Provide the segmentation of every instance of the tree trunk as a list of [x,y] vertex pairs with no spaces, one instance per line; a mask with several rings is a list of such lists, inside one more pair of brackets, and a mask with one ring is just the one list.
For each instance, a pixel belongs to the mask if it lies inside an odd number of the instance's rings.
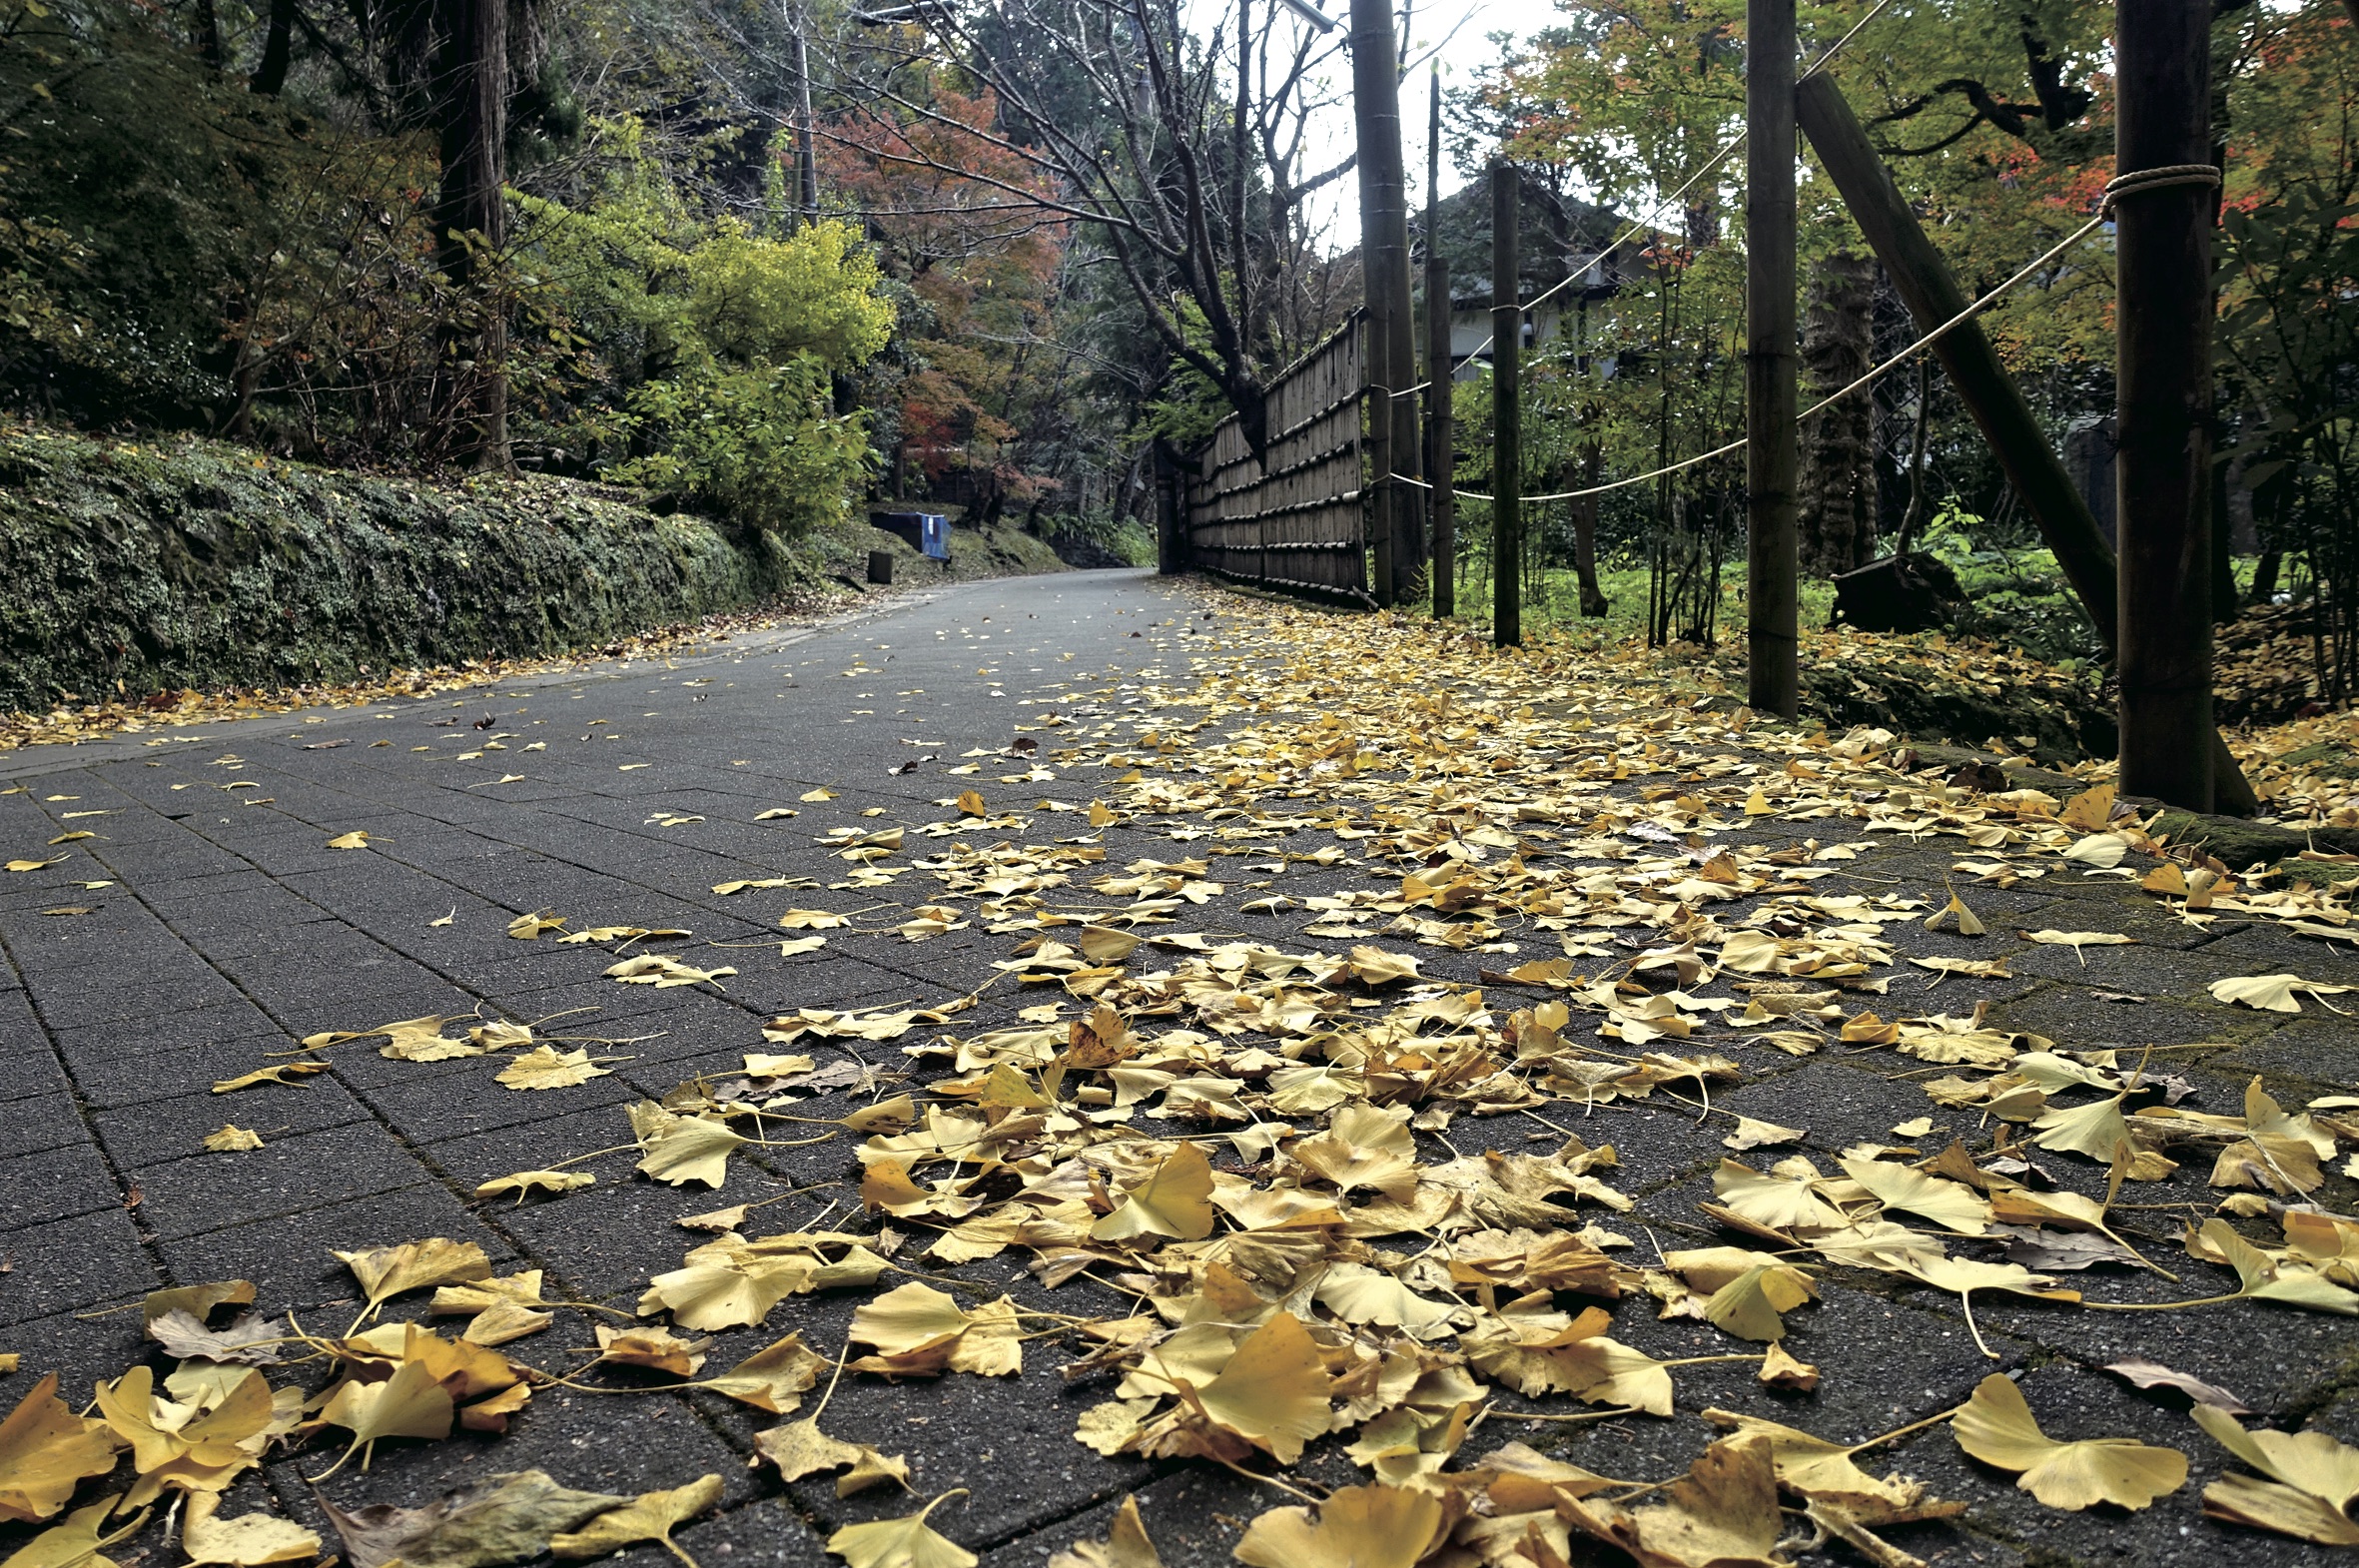
[[218,75],[225,67],[226,53],[216,0],[196,0],[193,13],[196,44],[201,57],[208,68]]
[[[1875,410],[1872,396],[1857,393],[1817,414],[1801,431],[1798,525],[1801,570],[1831,578],[1867,563],[1874,555],[1879,498],[1874,446]],[[1837,251],[1814,266],[1801,347],[1813,402],[1849,385],[1871,369],[1874,268],[1869,258]]]
[[1493,162],[1489,171],[1493,225],[1492,371],[1493,440],[1493,523],[1491,549],[1493,579],[1493,636],[1496,647],[1520,645],[1521,486],[1520,358],[1522,331],[1518,245],[1520,226],[1520,173],[1510,165]]
[[296,0],[271,0],[269,23],[263,55],[249,82],[251,92],[276,97],[283,89],[291,64],[291,46],[297,8]]
[[457,395],[451,412],[472,422],[465,449],[476,467],[513,472],[506,426],[507,389],[504,304],[497,294],[498,254],[505,242],[503,185],[509,0],[443,0],[448,23],[439,78],[443,107],[440,141],[440,180],[433,214],[441,268],[471,315],[453,324],[449,354]]
[[[1578,585],[1579,608],[1584,617],[1595,618],[1604,616],[1611,607],[1596,577],[1595,545],[1600,497],[1590,493],[1574,501],[1574,564]],[[1593,441],[1585,445],[1580,471],[1583,475],[1580,488],[1593,488],[1602,480],[1602,447]]]

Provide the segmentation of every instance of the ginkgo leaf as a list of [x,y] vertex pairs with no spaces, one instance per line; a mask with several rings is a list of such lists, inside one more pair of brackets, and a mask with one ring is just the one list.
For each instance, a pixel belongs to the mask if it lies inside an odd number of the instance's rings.
[[175,1308],[147,1321],[146,1334],[164,1347],[166,1353],[182,1359],[202,1359],[224,1364],[265,1365],[276,1364],[283,1360],[278,1347],[288,1334],[285,1323],[246,1312],[222,1330],[211,1329],[187,1310]]
[[476,1198],[490,1198],[513,1193],[519,1203],[536,1190],[555,1196],[594,1184],[596,1178],[592,1174],[549,1170],[536,1170],[516,1173],[486,1180],[472,1190]]
[[1395,981],[1419,979],[1419,960],[1413,955],[1396,954],[1364,943],[1352,949],[1346,962],[1348,972],[1370,987],[1378,987]]
[[823,1433],[814,1417],[777,1426],[756,1434],[753,1440],[757,1451],[777,1467],[782,1480],[792,1481],[823,1470],[834,1469],[854,1464],[860,1458],[861,1448]]
[[1164,1561],[1148,1535],[1135,1494],[1127,1494],[1116,1510],[1105,1540],[1082,1539],[1050,1558],[1046,1568],[1165,1568]]
[[724,1491],[723,1477],[712,1473],[680,1487],[646,1492],[618,1507],[597,1515],[576,1531],[553,1534],[549,1544],[550,1553],[563,1560],[601,1556],[641,1541],[655,1541],[693,1568],[693,1560],[670,1539],[673,1528],[714,1506]]
[[800,1406],[800,1394],[812,1387],[828,1361],[804,1343],[799,1330],[779,1339],[721,1373],[704,1380],[706,1388],[773,1414],[787,1414]]
[[909,1472],[906,1460],[899,1455],[885,1455],[869,1445],[843,1442],[821,1431],[816,1416],[765,1430],[754,1437],[756,1449],[778,1468],[782,1479],[790,1481],[822,1470],[842,1469],[835,1483],[837,1497],[845,1498],[887,1482],[907,1488]]
[[2207,989],[2214,998],[2223,1003],[2282,1013],[2298,1013],[2302,1010],[2293,992],[2306,991],[2315,996],[2345,993],[2353,988],[2305,980],[2292,974],[2280,974],[2228,978],[2210,983]]
[[2101,870],[2109,870],[2118,866],[2128,849],[2128,842],[2118,835],[2102,832],[2087,834],[2064,851],[2064,858]]
[[2117,786],[2110,784],[2098,784],[2071,797],[2058,811],[2058,820],[2065,826],[2076,828],[2085,833],[2099,832],[2109,824],[2117,793]]
[[2003,1374],[1987,1375],[1951,1420],[1951,1429],[1961,1448],[1972,1457],[1997,1468],[2019,1472],[2016,1485],[2046,1506],[2074,1512],[2102,1503],[2135,1511],[2184,1485],[2187,1473],[2186,1455],[2174,1449],[2150,1446],[2129,1438],[2106,1438],[2061,1442],[2047,1437],[2040,1429],[2015,1383]]
[[681,1377],[692,1377],[702,1366],[709,1339],[687,1340],[661,1327],[639,1327],[622,1330],[602,1325],[592,1330],[600,1347],[600,1362],[641,1367]]
[[609,1076],[608,1071],[591,1062],[585,1050],[559,1052],[544,1043],[514,1058],[496,1076],[496,1082],[512,1090],[539,1091],[576,1087],[597,1077]]
[[1566,1522],[1587,1535],[1625,1552],[1647,1568],[1781,1568],[1773,1550],[1783,1529],[1771,1444],[1759,1435],[1741,1434],[1712,1443],[1684,1475],[1664,1488],[1662,1503],[1634,1510],[1612,1501],[1561,1496],[1556,1510]]
[[1937,1288],[1958,1293],[1972,1337],[1986,1357],[1998,1358],[1981,1339],[1972,1315],[1970,1296],[1974,1290],[1996,1290],[2070,1303],[2080,1300],[2079,1292],[2057,1286],[2052,1277],[2036,1274],[2016,1263],[1987,1263],[1973,1259],[1936,1255],[1911,1255],[1897,1265]]
[[2118,933],[2043,929],[2021,933],[2025,939],[2038,944],[2068,946],[2073,948],[2082,965],[2086,965],[2085,954],[2080,951],[2087,946],[2134,945],[2134,939]]
[[368,848],[372,839],[366,830],[355,830],[332,838],[326,841],[326,847],[338,850],[358,850]]
[[34,1385],[0,1423],[0,1521],[32,1522],[47,1519],[62,1509],[81,1479],[106,1473],[114,1467],[118,1442],[105,1421],[79,1416],[57,1397],[58,1377],[51,1372]]
[[1753,1149],[1797,1142],[1807,1136],[1807,1130],[1787,1127],[1754,1118],[1739,1116],[1734,1130],[1722,1139],[1723,1147],[1741,1152]]
[[323,1422],[346,1427],[355,1434],[345,1456],[315,1481],[334,1473],[356,1452],[363,1455],[363,1468],[367,1470],[374,1444],[385,1437],[445,1438],[450,1432],[455,1407],[450,1393],[422,1361],[403,1359],[388,1380],[366,1383],[352,1378],[339,1385],[321,1412]]
[[654,1276],[637,1306],[646,1314],[668,1309],[679,1326],[705,1332],[759,1323],[779,1300],[809,1288],[818,1267],[809,1258],[793,1256],[691,1262],[682,1268]]
[[1125,1189],[1124,1202],[1092,1225],[1090,1234],[1098,1240],[1126,1240],[1143,1234],[1197,1241],[1210,1233],[1213,1225],[1211,1166],[1199,1146],[1182,1142],[1143,1182]]
[[2197,1234],[2203,1244],[2237,1271],[2240,1281],[2239,1298],[2272,1301],[2345,1315],[2359,1315],[2359,1294],[2335,1284],[2313,1269],[2278,1262],[2240,1237],[2225,1219],[2215,1217],[2206,1221]]
[[917,1514],[903,1518],[844,1526],[833,1533],[825,1544],[828,1551],[845,1559],[854,1568],[977,1568],[979,1557],[927,1526],[926,1519],[953,1492],[936,1498]]
[[888,1355],[906,1354],[964,1333],[973,1320],[951,1295],[913,1281],[861,1305],[853,1314],[848,1333],[852,1340],[873,1345]]
[[1775,1263],[1754,1265],[1718,1288],[1706,1303],[1705,1316],[1713,1325],[1738,1336],[1760,1342],[1773,1342],[1782,1338],[1786,1330],[1782,1315],[1817,1297],[1808,1278],[1792,1267]]
[[1918,1214],[1959,1234],[1977,1235],[1985,1231],[1991,1210],[1988,1201],[1963,1183],[1942,1179],[1908,1166],[1847,1156],[1841,1162],[1846,1175],[1886,1206]]
[[201,1142],[206,1152],[219,1153],[245,1152],[264,1148],[263,1140],[252,1130],[240,1128],[232,1124],[225,1124],[222,1128],[205,1136]]
[[563,918],[554,916],[545,909],[516,917],[506,926],[507,935],[518,940],[532,940],[548,932],[562,930],[568,922]]
[[1282,1464],[1293,1464],[1307,1441],[1326,1431],[1329,1421],[1328,1391],[1331,1380],[1324,1367],[1318,1346],[1298,1318],[1282,1310],[1243,1340],[1215,1378],[1194,1390],[1193,1399],[1212,1420],[1268,1451]]
[[[502,1300],[474,1315],[463,1332],[462,1339],[467,1343],[484,1346],[494,1346],[541,1331],[554,1323],[554,1314],[534,1310],[518,1301]],[[481,1405],[467,1407],[471,1411],[480,1411]]]
[[1808,1176],[1789,1176],[1759,1172],[1741,1163],[1723,1159],[1714,1175],[1714,1192],[1728,1208],[1750,1221],[1776,1231],[1838,1229],[1846,1224],[1845,1215],[1821,1196]]
[[677,1187],[692,1179],[717,1188],[726,1180],[728,1153],[750,1141],[720,1124],[697,1117],[681,1117],[649,1102],[636,1102],[628,1107],[628,1116],[643,1156],[636,1168],[641,1173]]
[[209,1491],[190,1492],[183,1513],[181,1543],[192,1564],[220,1564],[240,1568],[258,1568],[267,1564],[313,1560],[320,1555],[322,1543],[319,1534],[292,1521],[257,1512],[230,1519],[218,1519],[219,1496]]
[[1376,1189],[1397,1200],[1412,1195],[1420,1178],[1413,1142],[1407,1130],[1407,1108],[1385,1110],[1354,1103],[1335,1112],[1325,1133],[1298,1141],[1286,1152],[1295,1163],[1346,1192],[1362,1188]]
[[1429,1491],[1382,1485],[1346,1487],[1332,1492],[1315,1510],[1290,1506],[1267,1511],[1254,1518],[1231,1553],[1237,1561],[1259,1568],[1412,1568],[1425,1554],[1446,1519],[1441,1499]]
[[623,960],[607,968],[601,974],[625,984],[643,984],[665,989],[711,983],[718,989],[718,982],[737,973],[734,968],[725,966],[707,970],[695,968],[667,955],[657,954],[642,954]]
[[1431,1338],[1447,1330],[1453,1315],[1452,1306],[1420,1296],[1394,1275],[1350,1261],[1331,1264],[1316,1286],[1314,1298],[1347,1323],[1399,1327],[1415,1339]]
[[104,1555],[105,1549],[136,1535],[148,1522],[148,1513],[142,1509],[110,1534],[105,1533],[106,1522],[124,1500],[121,1496],[111,1496],[71,1512],[64,1521],[41,1532],[0,1562],[0,1568],[120,1568],[114,1559]]
[[350,1252],[336,1250],[334,1254],[350,1268],[361,1285],[371,1309],[408,1290],[489,1279],[493,1269],[479,1244],[436,1237],[394,1245]]
[[1781,1486],[1817,1500],[1839,1500],[1872,1523],[1895,1523],[1962,1511],[1963,1504],[1928,1503],[1924,1484],[1904,1476],[1878,1478],[1858,1466],[1854,1456],[1870,1445],[1846,1446],[1767,1419],[1709,1407],[1703,1413],[1706,1420],[1737,1435],[1758,1437],[1769,1443],[1774,1470]]
[[1947,904],[1923,923],[1927,930],[1937,930],[1945,920],[1955,919],[1959,935],[1972,937],[1983,935],[1986,929],[1984,925],[1954,891]]
[[2108,1165],[2129,1138],[2128,1127],[2121,1114],[2121,1095],[2073,1108],[2049,1108],[2035,1120],[2033,1141],[2041,1148],[2078,1153]]
[[539,1555],[554,1534],[574,1529],[592,1517],[625,1501],[619,1496],[566,1489],[538,1469],[487,1476],[416,1509],[379,1503],[348,1512],[323,1499],[323,1506],[339,1533],[353,1568],[387,1568],[396,1561],[408,1568],[493,1568]]
[[2359,1526],[2347,1511],[2359,1493],[2359,1451],[2318,1430],[2288,1433],[2265,1429],[2247,1430],[2228,1412],[2199,1402],[2192,1413],[2197,1424],[2238,1459],[2270,1478],[2267,1483],[2231,1473],[2208,1486],[2203,1496],[2204,1514],[2328,1545],[2359,1546]]
[[259,1070],[216,1083],[211,1087],[214,1094],[231,1093],[267,1084],[291,1085],[326,1071],[326,1064],[314,1062],[295,1062]]
[[2252,1409],[2222,1387],[2151,1361],[2133,1359],[2107,1363],[2103,1368],[2142,1388],[2167,1387],[2187,1395],[2195,1404],[2213,1407],[2228,1415],[2252,1414]]

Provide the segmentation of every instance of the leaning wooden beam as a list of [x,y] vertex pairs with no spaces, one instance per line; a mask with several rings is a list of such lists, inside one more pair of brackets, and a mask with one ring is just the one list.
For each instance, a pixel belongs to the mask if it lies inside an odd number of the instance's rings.
[[[1966,322],[1944,335],[1934,350],[2110,653],[2118,649],[2118,585],[2115,555],[1978,323]],[[1833,79],[1823,74],[1806,77],[1797,88],[1797,121],[1918,324],[1927,333],[1962,314],[1970,304],[1901,193]],[[2257,813],[2259,801],[2215,730],[2212,766],[2216,809],[2240,815]]]

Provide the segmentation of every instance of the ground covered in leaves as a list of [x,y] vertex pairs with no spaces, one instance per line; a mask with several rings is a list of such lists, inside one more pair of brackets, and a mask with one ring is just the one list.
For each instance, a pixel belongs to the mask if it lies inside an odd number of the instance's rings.
[[[1666,667],[1567,646],[1505,656],[1429,626],[1269,606],[1115,574],[980,586],[809,642],[741,641],[706,660],[238,727],[201,746],[126,737],[18,774],[0,805],[12,1121],[38,1145],[16,1156],[0,1292],[0,1568],[313,1562],[452,1568],[624,1554],[893,1568],[1243,1562],[1278,1568],[1851,1562],[2307,1562],[2359,1541],[2359,1231],[2348,897],[2331,850],[2233,868],[2084,775],[1926,761],[1891,732],[1771,726]],[[2256,747],[2250,757],[2289,823],[2349,809],[2319,773]]]

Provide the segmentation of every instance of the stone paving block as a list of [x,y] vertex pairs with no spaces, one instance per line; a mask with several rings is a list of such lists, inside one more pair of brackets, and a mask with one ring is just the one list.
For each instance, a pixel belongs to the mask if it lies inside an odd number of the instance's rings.
[[101,1156],[85,1139],[59,1146],[53,1142],[41,1150],[0,1157],[0,1190],[8,1195],[0,1207],[0,1236],[52,1221],[121,1204],[125,1193]]
[[215,1083],[273,1063],[271,1053],[291,1050],[295,1042],[277,1033],[200,1045],[143,1050],[135,1048],[66,1058],[76,1090],[95,1115],[165,1099],[174,1099],[209,1091]]
[[[372,1113],[330,1076],[320,1075],[286,1084],[268,1084],[223,1095],[210,1091],[138,1097],[116,1107],[92,1112],[91,1124],[118,1164],[144,1167],[161,1158],[177,1158],[198,1147],[202,1138],[228,1122],[252,1128],[267,1139],[310,1133],[373,1120]],[[258,1052],[251,1066],[231,1072],[235,1064],[224,1060],[216,1071],[216,1083],[278,1063],[262,1060]]]
[[423,1181],[402,1189],[309,1207],[299,1214],[274,1216],[156,1243],[156,1249],[176,1284],[242,1277],[257,1283],[257,1306],[274,1314],[292,1307],[305,1311],[339,1301],[357,1312],[361,1303],[355,1279],[332,1252],[395,1244],[432,1236],[479,1243],[496,1266],[513,1262],[514,1250],[498,1230],[479,1221],[439,1182]]
[[0,1326],[136,1296],[163,1284],[128,1213],[118,1204],[91,1212],[10,1231],[0,1241],[0,1256],[13,1265],[0,1278]]
[[90,1402],[96,1382],[114,1379],[156,1347],[144,1341],[143,1320],[133,1295],[133,1309],[96,1315],[73,1311],[18,1321],[7,1321],[7,1285],[0,1285],[0,1350],[20,1355],[23,1366],[0,1395],[0,1405],[11,1405],[28,1393],[35,1379],[54,1371],[59,1377],[59,1396],[78,1409]]
[[49,1033],[61,1058],[78,1071],[86,1063],[109,1061],[124,1055],[142,1056],[208,1046],[224,1041],[250,1039],[267,1032],[277,1033],[270,1018],[241,997],[192,1009],[158,1009],[100,1023],[67,1024],[52,1018]]
[[168,1241],[252,1219],[303,1215],[327,1204],[398,1190],[428,1177],[415,1153],[381,1125],[370,1122],[265,1140],[263,1149],[223,1154],[201,1153],[195,1149],[147,1151],[148,1159],[124,1165],[126,1177],[137,1181],[148,1196],[141,1215],[159,1238]]

